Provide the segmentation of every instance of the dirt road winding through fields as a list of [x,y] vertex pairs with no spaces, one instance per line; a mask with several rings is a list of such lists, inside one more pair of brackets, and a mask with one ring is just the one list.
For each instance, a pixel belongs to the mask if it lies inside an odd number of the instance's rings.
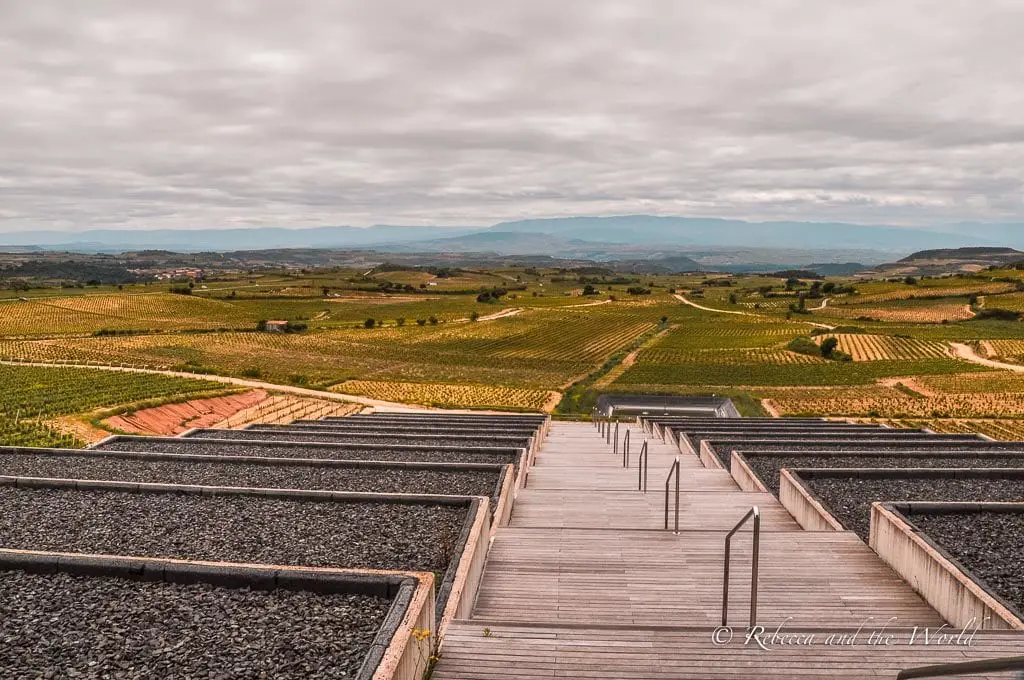
[[681,302],[697,309],[711,312],[747,316],[760,316],[749,312],[730,310],[725,310],[703,306],[695,303],[684,297],[683,295],[675,294],[674,297]]
[[956,357],[969,362],[988,367],[1012,371],[1020,373],[1024,373],[1024,366],[1015,364],[1011,364],[981,357],[967,344],[955,343],[950,343]]
[[[743,311],[725,310],[707,307],[695,303],[681,295],[675,293],[674,297],[681,302],[697,309],[711,312],[765,318],[770,318],[763,315]],[[809,321],[795,320],[794,323],[800,323],[827,330],[834,330],[836,326]]]

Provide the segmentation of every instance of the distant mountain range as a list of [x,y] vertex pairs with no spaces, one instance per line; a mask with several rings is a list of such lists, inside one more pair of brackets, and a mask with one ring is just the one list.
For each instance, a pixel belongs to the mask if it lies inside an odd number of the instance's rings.
[[[787,221],[755,222],[719,219],[628,215],[609,217],[580,217],[520,220],[483,227],[426,227],[381,225],[365,228],[348,227],[167,230],[94,230],[81,232],[41,231],[0,234],[0,250],[29,247],[80,252],[114,252],[154,249],[188,252],[237,250],[241,244],[250,249],[303,248],[366,248],[397,252],[475,252],[508,255],[544,254],[557,257],[602,260],[622,260],[689,255],[690,250],[726,249],[739,250],[764,249],[818,252],[818,262],[862,261],[866,263],[881,263],[920,249],[947,249],[968,246],[1008,246],[1024,248],[1024,223],[1008,224],[965,223],[925,228]],[[851,251],[858,251],[866,256],[850,258]]]

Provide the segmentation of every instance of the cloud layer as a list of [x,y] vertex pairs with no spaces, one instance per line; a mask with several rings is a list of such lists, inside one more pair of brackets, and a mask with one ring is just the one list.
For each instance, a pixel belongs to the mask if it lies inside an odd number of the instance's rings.
[[1024,60],[1020,56],[1024,6],[1017,0],[865,0],[849,3],[784,0],[519,0],[515,2],[376,0],[183,0],[148,4],[133,0],[4,0],[0,10],[0,230],[356,224],[483,224],[529,216],[638,213],[930,224],[964,219],[1024,221]]

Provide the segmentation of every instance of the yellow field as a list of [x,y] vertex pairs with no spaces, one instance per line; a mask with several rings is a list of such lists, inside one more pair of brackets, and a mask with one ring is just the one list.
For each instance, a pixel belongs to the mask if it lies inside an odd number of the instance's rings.
[[0,336],[36,336],[50,334],[88,333],[101,329],[124,330],[165,330],[229,327],[248,324],[248,320],[231,304],[195,296],[160,293],[137,295],[105,295],[70,297],[36,300],[17,300],[0,302]]
[[441,407],[476,408],[517,408],[533,410],[550,410],[557,402],[558,393],[541,390],[516,389],[483,385],[463,385],[428,383],[383,382],[352,380],[332,387],[333,391],[345,394],[356,394],[382,400]]
[[1024,392],[996,394],[943,394],[915,397],[893,387],[877,385],[864,387],[842,388],[803,388],[759,390],[759,396],[769,399],[780,415],[821,415],[892,418],[1007,418],[1024,417]]
[[859,422],[869,422],[885,424],[891,427],[916,429],[925,428],[938,433],[961,434],[981,434],[998,440],[1009,441],[1024,440],[1024,420],[1018,419],[969,419],[951,418],[949,419],[850,419]]
[[853,319],[868,318],[880,321],[898,323],[935,323],[961,321],[975,317],[969,305],[960,303],[939,302],[918,306],[896,306],[890,307],[869,305],[865,306],[858,305],[845,307],[829,306],[813,313],[821,316]]
[[731,364],[744,363],[774,365],[807,364],[824,364],[829,362],[822,358],[781,349],[763,348],[751,348],[735,350],[704,350],[694,351],[651,348],[642,352],[642,357],[645,362],[664,364],[695,363],[716,363]]
[[852,334],[837,334],[817,336],[816,341],[819,345],[826,337],[835,337],[839,342],[838,349],[851,355],[854,361],[893,360],[909,360],[933,358],[943,358],[953,356],[949,346],[940,342],[880,335]]
[[972,294],[979,293],[987,295],[1011,292],[1016,289],[1014,285],[1009,283],[994,282],[985,284],[969,283],[958,285],[926,286],[902,286],[898,289],[879,293],[871,293],[844,298],[837,298],[836,304],[841,304],[844,300],[850,304],[871,304],[901,300],[919,299],[923,296],[936,297],[965,297]]

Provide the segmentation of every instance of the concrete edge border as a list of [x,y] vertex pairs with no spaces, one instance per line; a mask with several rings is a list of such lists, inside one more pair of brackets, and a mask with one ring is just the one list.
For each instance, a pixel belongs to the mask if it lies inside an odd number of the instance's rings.
[[870,546],[882,559],[951,624],[958,627],[975,626],[985,629],[1024,631],[1024,616],[912,522],[911,515],[939,511],[1006,509],[1024,513],[1024,503],[894,503],[874,502],[871,509]]
[[809,531],[847,531],[842,525],[831,513],[824,504],[804,483],[798,474],[804,470],[791,470],[784,467],[780,472],[780,481],[779,500],[785,508],[803,529]]

